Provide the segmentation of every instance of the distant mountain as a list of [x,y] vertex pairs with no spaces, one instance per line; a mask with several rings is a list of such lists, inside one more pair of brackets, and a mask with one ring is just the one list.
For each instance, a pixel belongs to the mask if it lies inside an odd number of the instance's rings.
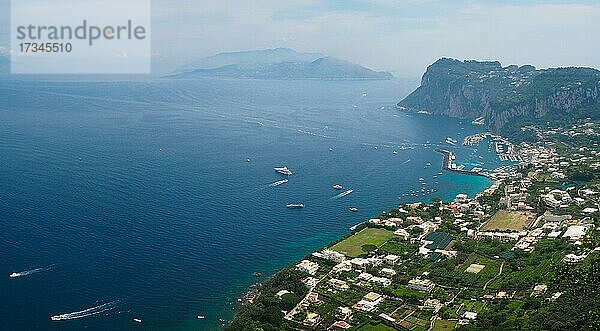
[[249,68],[285,62],[311,62],[319,58],[324,57],[324,55],[319,53],[300,53],[288,48],[277,48],[252,51],[228,52],[220,53],[216,55],[204,58],[180,68],[175,72],[187,72],[199,69],[214,69],[230,65],[235,65],[242,68]]
[[504,67],[498,62],[462,61],[443,57],[428,67],[422,79],[421,86],[398,104],[399,108],[417,111],[424,110],[434,113],[465,119],[483,118],[487,127],[492,131],[501,133],[516,132],[522,125],[573,118],[600,117],[600,71],[589,68],[568,67],[537,70],[534,66],[528,65],[519,67],[515,65]]
[[393,76],[386,72],[377,72],[356,64],[315,53],[299,53],[291,49],[280,48],[276,49],[229,53],[221,53],[217,55],[202,59],[188,66],[181,68],[167,78],[190,79],[208,77],[251,79],[280,79],[284,80],[305,79],[337,80],[366,79],[389,79]]

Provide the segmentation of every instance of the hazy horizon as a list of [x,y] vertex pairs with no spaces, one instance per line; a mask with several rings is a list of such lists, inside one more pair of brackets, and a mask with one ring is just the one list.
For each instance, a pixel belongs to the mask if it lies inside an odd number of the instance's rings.
[[[167,72],[201,58],[225,52],[279,48],[291,48],[299,52],[318,52],[365,66],[378,71],[389,71],[399,77],[419,77],[427,66],[442,57],[482,60],[498,60],[504,65],[515,64],[520,65],[531,64],[541,68],[567,66],[600,67],[600,36],[595,32],[600,26],[600,3],[592,1],[508,1],[501,4],[491,1],[421,1],[407,0],[329,1],[301,0],[283,2],[272,0],[260,0],[242,3],[230,0],[197,2],[189,0],[168,1],[154,0],[152,12],[152,52],[155,72]],[[8,28],[6,16],[10,8],[7,0],[1,0],[0,10],[3,14],[0,37],[0,53],[8,51]]]

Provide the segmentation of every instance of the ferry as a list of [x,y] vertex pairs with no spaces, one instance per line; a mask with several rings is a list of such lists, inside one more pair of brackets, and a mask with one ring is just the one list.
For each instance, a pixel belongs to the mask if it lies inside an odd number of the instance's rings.
[[358,212],[358,208],[354,207],[352,207],[348,209],[352,212]]
[[277,167],[273,169],[278,173],[285,175],[290,176],[293,174],[287,167]]
[[301,209],[305,207],[305,205],[301,203],[302,204],[289,204],[285,206],[289,209]]
[[333,186],[333,189],[338,190],[342,190],[343,188],[343,186],[339,184],[337,184]]

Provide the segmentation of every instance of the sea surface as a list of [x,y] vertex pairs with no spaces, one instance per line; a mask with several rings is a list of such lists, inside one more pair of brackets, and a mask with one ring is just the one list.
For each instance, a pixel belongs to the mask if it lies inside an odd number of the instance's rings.
[[[458,193],[475,194],[490,184],[486,178],[448,173],[434,179],[441,167],[442,156],[433,150],[439,146],[457,151],[457,163],[494,168],[502,163],[484,145],[467,148],[459,145],[465,136],[482,130],[464,121],[398,111],[393,105],[413,89],[416,83],[399,80],[360,82],[206,80],[196,81],[100,82],[36,81],[0,81],[0,330],[217,330],[234,315],[237,300],[257,278],[252,274],[259,271],[265,277],[349,232],[349,227],[396,206],[400,202],[425,201],[433,197],[452,198]],[[272,169],[284,165],[294,172],[287,184],[269,186],[284,178]],[[339,183],[355,192],[339,199],[331,186]],[[284,208],[289,203],[304,203],[307,207],[299,211]],[[459,141],[456,147],[445,142],[447,136]],[[350,206],[360,209],[356,214],[349,211]]]

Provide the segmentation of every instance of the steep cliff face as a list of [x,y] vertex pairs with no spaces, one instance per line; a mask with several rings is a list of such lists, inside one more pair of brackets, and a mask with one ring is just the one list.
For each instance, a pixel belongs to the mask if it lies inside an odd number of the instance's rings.
[[466,119],[484,118],[489,130],[501,132],[514,127],[544,120],[583,116],[599,117],[600,111],[600,71],[588,68],[558,68],[537,70],[532,66],[513,66],[503,67],[497,62],[462,61],[444,58],[429,66],[422,79],[421,86],[397,105],[410,110],[425,110],[433,113]]

